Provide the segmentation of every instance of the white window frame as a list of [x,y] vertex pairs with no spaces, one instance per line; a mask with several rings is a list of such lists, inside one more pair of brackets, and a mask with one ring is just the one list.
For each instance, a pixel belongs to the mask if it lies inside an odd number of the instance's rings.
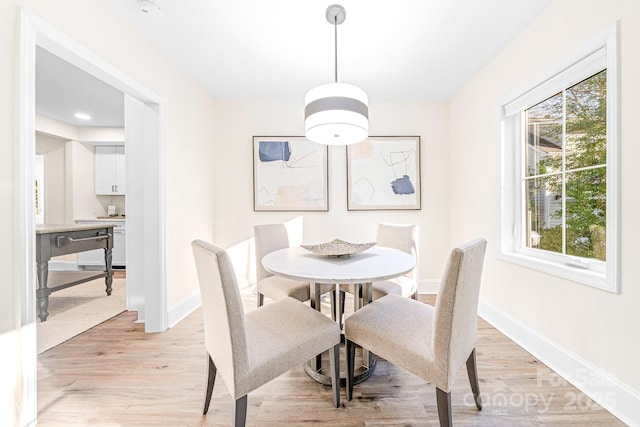
[[[620,293],[619,238],[619,181],[619,131],[618,22],[608,31],[601,35],[553,67],[543,76],[530,84],[503,103],[501,110],[501,249],[500,258],[510,262],[615,293]],[[522,175],[524,168],[524,110],[600,71],[607,68],[607,184],[606,251],[606,262],[551,252],[527,247],[523,224],[526,224]]]

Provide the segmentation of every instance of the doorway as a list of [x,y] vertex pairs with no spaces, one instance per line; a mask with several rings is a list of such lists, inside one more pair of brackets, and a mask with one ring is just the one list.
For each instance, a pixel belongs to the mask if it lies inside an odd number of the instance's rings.
[[[20,13],[18,124],[18,146],[16,163],[18,174],[18,197],[17,201],[18,237],[15,242],[18,261],[17,274],[21,305],[21,331],[23,335],[22,364],[23,391],[22,408],[23,419],[35,421],[37,417],[36,394],[37,373],[35,293],[36,286],[35,263],[35,227],[33,187],[35,176],[34,160],[35,154],[35,48],[40,47],[123,92],[135,107],[130,111],[125,111],[125,128],[130,128],[132,157],[127,159],[127,170],[143,175],[145,179],[131,180],[130,187],[134,192],[145,194],[144,199],[127,202],[127,213],[131,217],[144,219],[144,225],[139,232],[127,238],[127,252],[142,254],[137,273],[138,282],[133,293],[139,295],[139,307],[146,332],[160,332],[167,329],[165,251],[164,247],[165,237],[163,186],[164,143],[160,129],[160,116],[163,110],[161,97],[41,20],[22,9]],[[128,282],[133,280],[128,272]]]

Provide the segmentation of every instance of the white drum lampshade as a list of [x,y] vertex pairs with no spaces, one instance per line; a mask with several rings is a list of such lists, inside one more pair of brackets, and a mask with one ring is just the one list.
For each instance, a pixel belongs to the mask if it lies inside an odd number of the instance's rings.
[[305,137],[314,142],[327,145],[346,145],[356,143],[365,140],[368,136],[368,98],[366,93],[358,87],[343,83],[338,83],[337,32],[337,26],[345,22],[346,12],[342,6],[335,4],[328,7],[326,11],[327,21],[334,26],[335,42],[335,82],[321,85],[309,90],[305,97]]
[[329,83],[311,89],[305,96],[305,135],[309,140],[326,145],[346,145],[360,142],[368,137],[368,98],[366,93],[361,89],[355,86],[343,83]]

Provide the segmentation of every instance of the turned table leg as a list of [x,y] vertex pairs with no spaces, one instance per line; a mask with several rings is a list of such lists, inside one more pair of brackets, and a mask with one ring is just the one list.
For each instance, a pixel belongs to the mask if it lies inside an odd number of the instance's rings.
[[42,322],[46,321],[49,314],[48,312],[49,296],[51,293],[50,289],[47,288],[48,272],[48,261],[43,262],[37,262],[37,269],[38,287],[36,291],[38,312],[38,316]]
[[113,274],[112,265],[112,248],[105,248],[105,267],[106,265],[105,277],[106,291],[107,295],[111,295],[112,291]]

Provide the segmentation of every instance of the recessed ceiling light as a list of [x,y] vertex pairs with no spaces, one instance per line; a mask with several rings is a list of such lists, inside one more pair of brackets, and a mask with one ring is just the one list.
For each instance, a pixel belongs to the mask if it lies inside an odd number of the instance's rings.
[[85,121],[91,120],[91,116],[85,113],[77,112],[79,113],[75,113],[75,117],[81,120],[87,120]]

